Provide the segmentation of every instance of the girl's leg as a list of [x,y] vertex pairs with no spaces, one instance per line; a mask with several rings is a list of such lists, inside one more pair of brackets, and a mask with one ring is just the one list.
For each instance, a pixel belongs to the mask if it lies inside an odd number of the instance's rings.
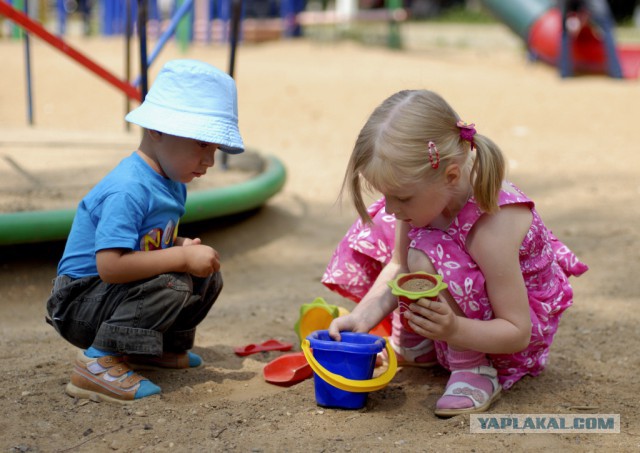
[[[412,272],[422,271],[433,274],[438,274],[438,273],[431,259],[421,250],[411,248],[408,252],[408,263],[409,271]],[[459,316],[463,316],[465,315],[448,289],[445,289],[442,294],[455,314]],[[446,276],[445,281],[446,283]]]
[[482,412],[486,411],[499,396],[501,388],[497,378],[497,371],[490,363],[485,353],[469,350],[457,350],[448,346],[448,361],[452,373],[447,383],[445,393],[436,404],[435,414],[442,417],[448,417],[460,414]]
[[[400,312],[397,310],[392,313],[391,334],[389,340],[396,354],[400,366],[409,366],[428,367],[438,364],[437,360],[435,348],[433,341],[418,334],[408,330],[403,326]],[[421,252],[410,248],[409,253],[409,272],[423,271],[431,273],[436,273],[433,263]]]
[[[449,305],[457,316],[484,319],[490,309],[484,288],[484,278],[470,256],[452,240],[440,232],[423,232],[413,243],[408,255],[409,271],[423,271],[442,274],[449,288],[442,293]],[[501,388],[498,382],[496,369],[492,366],[485,353],[469,350],[458,350],[441,341],[435,341],[439,361],[452,372],[444,394],[437,402],[435,413],[439,416],[446,417],[465,413],[485,411],[498,396]]]
[[400,366],[430,367],[438,364],[436,356],[435,346],[433,341],[418,334],[406,330],[401,321],[399,311],[397,310],[392,313],[391,335],[388,340],[396,355],[399,367]]

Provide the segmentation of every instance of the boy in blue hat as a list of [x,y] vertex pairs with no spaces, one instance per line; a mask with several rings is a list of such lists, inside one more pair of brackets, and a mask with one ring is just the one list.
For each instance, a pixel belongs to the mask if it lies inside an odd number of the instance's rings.
[[187,368],[201,366],[202,359],[190,350],[193,346],[196,327],[207,315],[222,289],[218,252],[198,239],[183,238],[177,235],[180,218],[185,213],[186,183],[204,175],[214,164],[214,154],[218,149],[231,154],[242,153],[244,146],[238,128],[236,85],[232,78],[210,65],[194,60],[173,60],[162,68],[143,103],[126,116],[126,120],[143,127],[143,137],[138,149],[126,158],[90,191],[79,204],[47,306],[48,320],[64,339],[80,348],[66,393],[74,397],[123,403],[160,393],[160,388],[133,370],[139,368]]

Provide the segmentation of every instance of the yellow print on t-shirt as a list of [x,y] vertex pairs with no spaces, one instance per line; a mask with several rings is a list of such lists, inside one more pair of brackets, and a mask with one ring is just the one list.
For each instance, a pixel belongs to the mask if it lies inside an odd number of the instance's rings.
[[172,246],[177,236],[178,230],[178,224],[171,220],[170,219],[163,231],[163,228],[154,228],[142,237],[140,241],[140,250],[145,251],[158,250],[163,248],[167,248]]

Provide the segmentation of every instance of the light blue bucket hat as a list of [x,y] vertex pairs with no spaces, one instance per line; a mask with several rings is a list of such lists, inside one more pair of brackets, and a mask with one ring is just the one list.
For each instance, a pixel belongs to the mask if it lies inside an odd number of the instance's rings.
[[221,150],[231,154],[237,154],[244,151],[244,145],[238,127],[237,92],[235,82],[229,75],[206,63],[197,60],[181,59],[167,62],[161,70],[141,105],[127,114],[125,119],[144,128],[154,130],[168,134],[218,144]]

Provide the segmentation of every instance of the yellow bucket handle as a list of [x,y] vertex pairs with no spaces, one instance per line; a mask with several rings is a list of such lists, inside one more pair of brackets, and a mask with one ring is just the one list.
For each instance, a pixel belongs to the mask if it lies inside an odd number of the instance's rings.
[[322,379],[329,384],[344,391],[355,392],[370,392],[379,390],[385,387],[393,378],[397,371],[397,361],[394,350],[392,348],[389,341],[386,341],[386,349],[389,361],[387,370],[381,375],[375,378],[368,380],[351,380],[329,371],[317,362],[310,349],[310,341],[306,338],[301,345],[302,350],[309,364],[314,372]]

